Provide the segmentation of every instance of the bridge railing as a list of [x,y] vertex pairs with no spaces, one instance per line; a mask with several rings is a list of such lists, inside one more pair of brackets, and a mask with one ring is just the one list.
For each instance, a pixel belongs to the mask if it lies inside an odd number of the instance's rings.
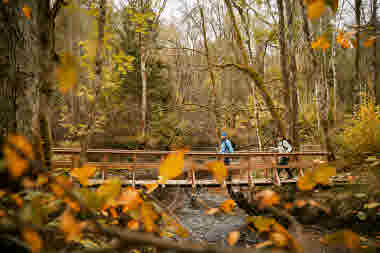
[[[281,153],[267,152],[242,152],[227,154],[223,154],[215,152],[203,152],[191,151],[185,153],[185,163],[184,174],[179,178],[189,180],[195,186],[197,180],[196,175],[201,176],[208,173],[205,165],[208,161],[217,160],[223,161],[224,157],[232,158],[232,164],[227,166],[232,175],[238,175],[247,177],[248,185],[254,186],[254,181],[253,175],[260,171],[264,171],[264,177],[268,178],[270,172],[274,183],[280,185],[281,181],[278,174],[277,168],[297,168],[302,176],[304,169],[312,168],[316,166],[320,160],[327,156],[327,152],[312,151],[306,152]],[[152,178],[157,179],[158,175],[158,169],[162,160],[166,158],[168,154],[176,151],[155,151],[133,150],[97,149],[89,149],[87,152],[89,157],[95,155],[97,159],[94,161],[89,160],[89,164],[98,168],[101,172],[101,177],[103,180],[114,174],[120,177],[130,179],[134,186],[136,182],[136,178]],[[53,148],[54,155],[59,156],[59,160],[53,160],[53,166],[57,168],[74,168],[78,167],[80,148]],[[288,165],[283,166],[277,165],[278,157],[285,156],[291,157]],[[316,161],[312,159],[316,157],[320,159]],[[63,157],[68,156],[68,158]]]

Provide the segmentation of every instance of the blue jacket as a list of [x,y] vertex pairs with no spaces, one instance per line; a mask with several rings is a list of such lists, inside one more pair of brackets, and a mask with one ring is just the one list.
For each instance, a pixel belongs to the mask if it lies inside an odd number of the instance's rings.
[[223,140],[221,144],[220,153],[233,153],[234,151],[231,143],[230,140],[226,139],[224,140]]

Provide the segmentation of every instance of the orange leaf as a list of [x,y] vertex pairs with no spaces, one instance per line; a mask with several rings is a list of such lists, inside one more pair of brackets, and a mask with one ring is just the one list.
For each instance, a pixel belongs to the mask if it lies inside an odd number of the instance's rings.
[[36,184],[37,187],[41,186],[47,183],[48,181],[48,177],[45,177],[47,176],[41,174],[41,175],[38,176]]
[[43,242],[41,238],[38,233],[33,230],[27,228],[22,230],[22,235],[24,239],[30,247],[33,253],[40,252],[43,246]]
[[221,161],[213,161],[215,162],[210,162],[206,164],[207,168],[212,172],[214,178],[221,184],[223,183],[227,175],[227,169],[223,162]]
[[168,156],[160,165],[159,171],[160,177],[159,183],[165,183],[166,181],[176,177],[182,174],[182,172],[184,165],[184,151],[178,151],[168,155]]
[[277,247],[284,247],[288,246],[288,239],[284,234],[276,232],[272,232],[274,233],[270,233],[269,238]]
[[372,36],[369,38],[364,42],[363,41],[363,46],[369,48],[367,47],[371,47],[376,41],[376,37]]
[[317,0],[308,5],[308,15],[309,19],[315,19],[320,17],[325,11],[325,2],[322,0]]
[[151,203],[143,202],[142,206],[141,207],[141,217],[142,217],[145,229],[148,232],[153,232],[157,231],[157,227],[155,223],[155,222],[158,218],[158,215],[153,211],[153,207]]
[[287,209],[287,210],[292,208],[293,206],[293,204],[289,202],[288,202],[284,204],[284,208]]
[[123,211],[124,212],[125,212],[136,209],[143,201],[140,196],[138,191],[132,187],[129,187],[123,191],[120,196],[118,200],[116,200],[116,206],[124,206]]
[[132,220],[128,222],[128,228],[131,230],[138,230],[139,228],[139,222],[135,220]]
[[67,189],[71,188],[72,187],[72,183],[67,176],[60,175],[60,176],[55,177],[56,182],[63,187]]
[[296,200],[295,205],[297,206],[295,207],[301,208],[307,204],[308,203],[304,200]]
[[7,213],[3,210],[0,209],[0,217],[3,217],[7,215]]
[[74,168],[71,173],[71,176],[78,178],[78,179],[82,185],[87,186],[88,184],[88,178],[94,175],[96,171],[96,168],[88,164],[87,164],[82,167],[84,168]]
[[309,191],[313,189],[316,185],[312,177],[312,173],[310,171],[306,171],[308,172],[305,172],[304,176],[299,178],[299,180],[297,182],[297,187],[302,191]]
[[220,209],[224,211],[226,213],[232,213],[233,208],[237,205],[236,204],[232,199],[227,199],[229,200],[226,200],[221,204]]
[[64,196],[65,192],[64,190],[60,185],[56,184],[50,184],[50,187],[55,194],[56,196],[60,197]]
[[270,206],[275,205],[280,203],[280,198],[278,194],[271,190],[263,190],[256,195],[259,200],[260,200],[259,204],[259,208],[261,209]]
[[66,234],[66,240],[68,241],[79,240],[81,236],[81,232],[84,227],[87,226],[85,222],[78,223],[75,219],[70,212],[71,211],[66,210],[62,216],[61,219],[60,229]]
[[80,206],[77,202],[73,201],[69,198],[65,198],[64,201],[71,209],[77,212],[81,211],[80,210]]
[[3,0],[4,5],[5,4],[8,4],[9,0]]
[[25,16],[26,16],[29,20],[31,16],[31,11],[32,11],[30,7],[29,6],[25,4],[22,10]]
[[6,195],[7,192],[3,190],[0,190],[0,198],[1,198],[5,195]]
[[[9,145],[5,145],[4,149],[4,153],[10,173],[12,177],[18,177],[24,174],[28,167],[28,161],[19,156]],[[9,136],[8,137],[8,142],[12,144],[18,149],[24,153],[26,157],[30,159],[34,159],[34,155],[32,146],[23,136],[19,136],[11,135]]]
[[112,206],[109,210],[111,214],[112,218],[116,219],[117,217],[118,219],[118,215],[115,208],[113,207]]
[[233,231],[229,233],[228,236],[227,241],[230,246],[232,246],[236,244],[240,237],[240,232],[238,231]]
[[328,43],[325,37],[326,36],[321,36],[319,39],[313,42],[312,43],[312,47],[313,49],[317,49],[319,48],[325,50],[329,48],[330,47],[330,43]]
[[21,207],[23,204],[23,199],[17,194],[12,194],[11,197],[15,202],[18,207]]
[[157,189],[159,185],[156,183],[152,183],[154,184],[150,184],[144,185],[147,189],[146,193],[148,194],[152,193],[155,189]]
[[205,213],[209,215],[213,215],[221,210],[218,208],[211,208],[209,209],[205,212]]

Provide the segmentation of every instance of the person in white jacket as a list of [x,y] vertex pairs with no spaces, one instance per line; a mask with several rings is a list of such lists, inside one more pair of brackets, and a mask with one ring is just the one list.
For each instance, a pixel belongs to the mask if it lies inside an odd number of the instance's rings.
[[[274,149],[278,151],[280,153],[288,153],[292,152],[293,149],[291,144],[280,134],[278,134],[276,139],[277,141],[277,147],[275,148]],[[289,157],[287,156],[281,156],[279,160],[278,165],[287,165],[289,162]],[[288,174],[288,178],[293,178],[293,175],[290,168],[285,168],[285,169]],[[281,169],[279,167],[278,172],[280,175]]]

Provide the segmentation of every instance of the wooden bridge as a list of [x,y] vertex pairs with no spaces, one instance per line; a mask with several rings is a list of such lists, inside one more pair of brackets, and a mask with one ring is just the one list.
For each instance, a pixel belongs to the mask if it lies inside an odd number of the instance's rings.
[[[296,168],[298,172],[298,176],[302,176],[304,170],[311,170],[320,164],[327,156],[328,152],[311,151],[309,152],[277,153],[269,152],[238,152],[230,154],[222,154],[214,152],[189,152],[185,153],[185,160],[184,173],[174,180],[170,180],[166,181],[164,187],[176,186],[183,187],[196,187],[197,185],[208,187],[218,187],[222,185],[212,178],[205,165],[209,161],[222,160],[226,157],[232,158],[231,165],[227,166],[232,179],[224,182],[224,184],[228,184],[252,187],[256,185],[263,185],[296,183],[296,179],[280,179],[277,168]],[[89,164],[95,166],[100,171],[96,177],[91,179],[89,185],[95,185],[102,184],[105,179],[112,177],[120,177],[124,185],[140,186],[155,183],[158,179],[158,169],[162,160],[164,160],[171,151],[151,151],[129,150],[99,149],[89,149],[87,152],[89,160]],[[53,167],[58,168],[78,168],[80,148],[53,148],[54,157],[53,163]],[[290,161],[288,165],[282,166],[276,164],[280,156],[286,156],[290,157]]]

